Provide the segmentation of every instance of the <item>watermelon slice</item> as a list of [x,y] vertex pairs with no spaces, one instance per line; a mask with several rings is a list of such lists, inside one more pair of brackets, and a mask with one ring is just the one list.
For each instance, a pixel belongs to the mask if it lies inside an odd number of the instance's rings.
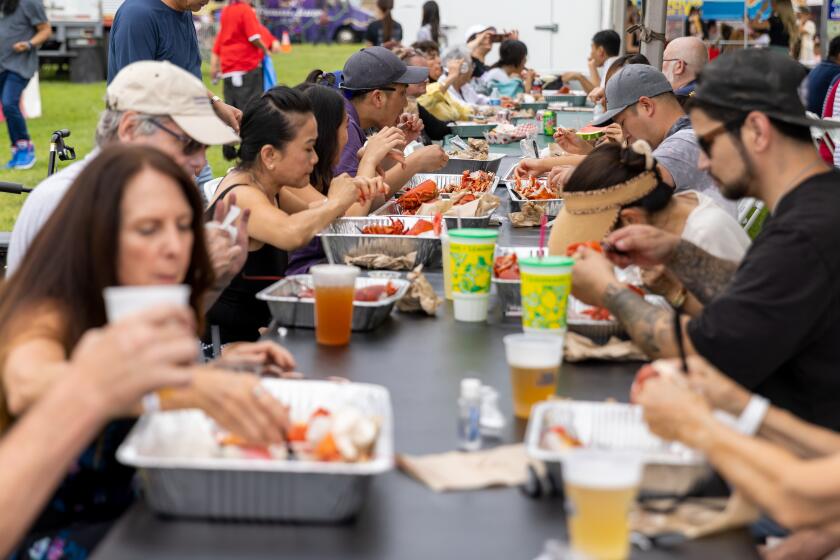
[[597,139],[604,135],[606,131],[606,127],[598,127],[589,125],[581,128],[576,131],[576,134],[584,140],[588,141],[592,141]]

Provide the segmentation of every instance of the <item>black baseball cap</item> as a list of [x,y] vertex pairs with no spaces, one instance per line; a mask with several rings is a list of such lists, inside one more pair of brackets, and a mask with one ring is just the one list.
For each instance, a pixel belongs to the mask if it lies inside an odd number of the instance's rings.
[[693,98],[699,102],[744,112],[759,111],[774,119],[794,125],[823,128],[840,128],[840,122],[811,118],[806,115],[806,110],[797,92],[807,73],[807,69],[788,55],[769,49],[745,49],[722,55],[706,66],[700,73]]
[[407,66],[399,57],[389,50],[383,47],[369,47],[361,50],[350,57],[345,64],[343,71],[343,80],[339,88],[351,91],[368,91],[386,87],[392,84],[415,84],[425,82],[428,78],[428,67]]

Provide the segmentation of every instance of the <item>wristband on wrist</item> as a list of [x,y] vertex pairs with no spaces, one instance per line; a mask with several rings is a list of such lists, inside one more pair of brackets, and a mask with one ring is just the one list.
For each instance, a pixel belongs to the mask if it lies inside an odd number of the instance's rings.
[[213,95],[211,98],[211,103],[215,103],[214,104],[222,101],[220,97],[216,95]]
[[35,50],[36,47],[35,46],[31,41],[27,41],[28,48],[30,51]]
[[738,420],[738,430],[743,434],[751,436],[755,435],[763,422],[771,403],[766,399],[757,395],[752,395],[748,404],[741,414]]

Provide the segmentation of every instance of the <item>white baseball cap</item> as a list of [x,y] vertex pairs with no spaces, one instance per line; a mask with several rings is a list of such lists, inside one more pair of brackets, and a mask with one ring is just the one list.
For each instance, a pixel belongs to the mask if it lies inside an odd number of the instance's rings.
[[465,35],[465,43],[468,43],[473,35],[477,35],[491,29],[495,30],[495,27],[480,24],[476,24],[468,28]]
[[238,143],[240,139],[234,131],[217,116],[208,97],[207,89],[200,80],[188,72],[166,61],[139,61],[124,67],[113,80],[106,90],[106,105],[109,109],[117,111],[134,111],[150,115],[168,116],[192,138],[205,145],[218,145]]

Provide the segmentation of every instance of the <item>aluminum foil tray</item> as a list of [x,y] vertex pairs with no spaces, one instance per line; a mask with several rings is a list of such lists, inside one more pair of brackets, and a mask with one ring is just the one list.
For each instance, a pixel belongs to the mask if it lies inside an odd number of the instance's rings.
[[545,102],[550,104],[555,103],[567,103],[571,106],[576,107],[582,107],[586,105],[587,97],[585,94],[551,94],[544,97]]
[[[281,327],[315,328],[314,298],[298,298],[295,294],[302,288],[312,288],[312,279],[311,275],[294,275],[277,282],[255,295],[258,299],[267,302],[273,318]],[[410,286],[410,282],[402,279],[394,279],[389,281],[397,288],[397,294],[377,302],[364,302],[354,301],[352,329],[361,332],[374,330],[383,324],[389,317],[396,302],[404,296]],[[387,285],[388,279],[361,277],[356,280],[356,289],[376,285]]]
[[445,167],[440,170],[439,174],[460,174],[464,171],[483,171],[497,173],[506,154],[496,153],[490,153],[487,160],[464,159],[455,157],[451,157]]
[[143,416],[118,450],[117,457],[122,463],[139,469],[146,501],[154,512],[171,516],[228,520],[308,522],[341,522],[355,517],[364,504],[372,477],[393,470],[394,460],[393,417],[389,392],[382,386],[351,383],[343,384],[321,381],[299,381],[268,379],[262,382],[269,392],[290,407],[293,421],[305,420],[319,405],[332,408],[351,403],[363,412],[381,419],[380,433],[371,461],[364,463],[329,463],[310,461],[214,458],[214,422],[201,411],[191,410],[152,413]]
[[[497,298],[503,312],[507,316],[521,316],[521,284],[520,280],[513,280],[499,279],[494,276],[492,279],[492,285],[495,286]],[[494,264],[497,257],[516,254],[519,259],[532,256],[538,256],[539,249],[536,247],[513,247],[497,246],[494,255]]]
[[559,198],[555,199],[536,201],[529,201],[525,199],[514,190],[514,186],[512,182],[508,182],[507,187],[510,198],[510,212],[521,212],[522,204],[526,202],[534,202],[545,209],[546,215],[551,219],[558,215],[563,205],[563,200]]
[[[451,184],[460,185],[463,179],[463,172],[455,174],[444,173],[430,174],[417,174],[409,180],[403,190],[407,190],[415,187],[427,180],[433,180],[438,186],[441,189]],[[494,175],[494,179],[489,188],[485,192],[494,192],[499,185],[500,179],[499,175]]]
[[523,110],[530,109],[535,111],[544,110],[548,108],[548,102],[544,100],[543,102],[519,103],[518,108]]
[[666,442],[651,434],[644,422],[641,408],[635,405],[617,403],[556,400],[536,404],[532,410],[526,433],[525,442],[528,456],[544,462],[555,481],[562,481],[562,462],[567,455],[575,452],[574,447],[557,452],[542,448],[541,440],[544,429],[554,425],[571,426],[586,448],[627,451],[642,454],[646,464],[642,484],[643,491],[681,495],[688,492],[701,480],[707,477],[711,471],[703,455],[678,443]]
[[[402,215],[412,216],[412,214],[405,214],[403,209],[395,200],[391,200],[371,214],[373,216],[404,216]],[[484,228],[489,227],[491,218],[494,212],[492,212],[484,216],[474,217],[463,217],[460,219],[461,227],[468,228]],[[450,216],[443,216],[448,229],[458,229],[458,218]],[[427,220],[432,217],[426,216]]]
[[[369,225],[386,225],[390,223],[390,217],[376,216],[355,218],[342,218],[334,222],[319,234],[326,254],[330,263],[344,264],[347,258],[373,254],[381,254],[393,257],[403,257],[415,252],[415,261],[410,268],[420,265],[430,269],[440,269],[442,265],[442,254],[440,238],[417,236],[376,235],[362,234],[360,230]],[[407,228],[411,228],[419,220],[425,218],[393,216],[402,220]]]
[[450,132],[451,134],[459,136],[462,138],[484,138],[484,133],[495,129],[498,125],[498,123],[487,124],[483,123],[465,122],[461,123],[458,122],[449,124]]

